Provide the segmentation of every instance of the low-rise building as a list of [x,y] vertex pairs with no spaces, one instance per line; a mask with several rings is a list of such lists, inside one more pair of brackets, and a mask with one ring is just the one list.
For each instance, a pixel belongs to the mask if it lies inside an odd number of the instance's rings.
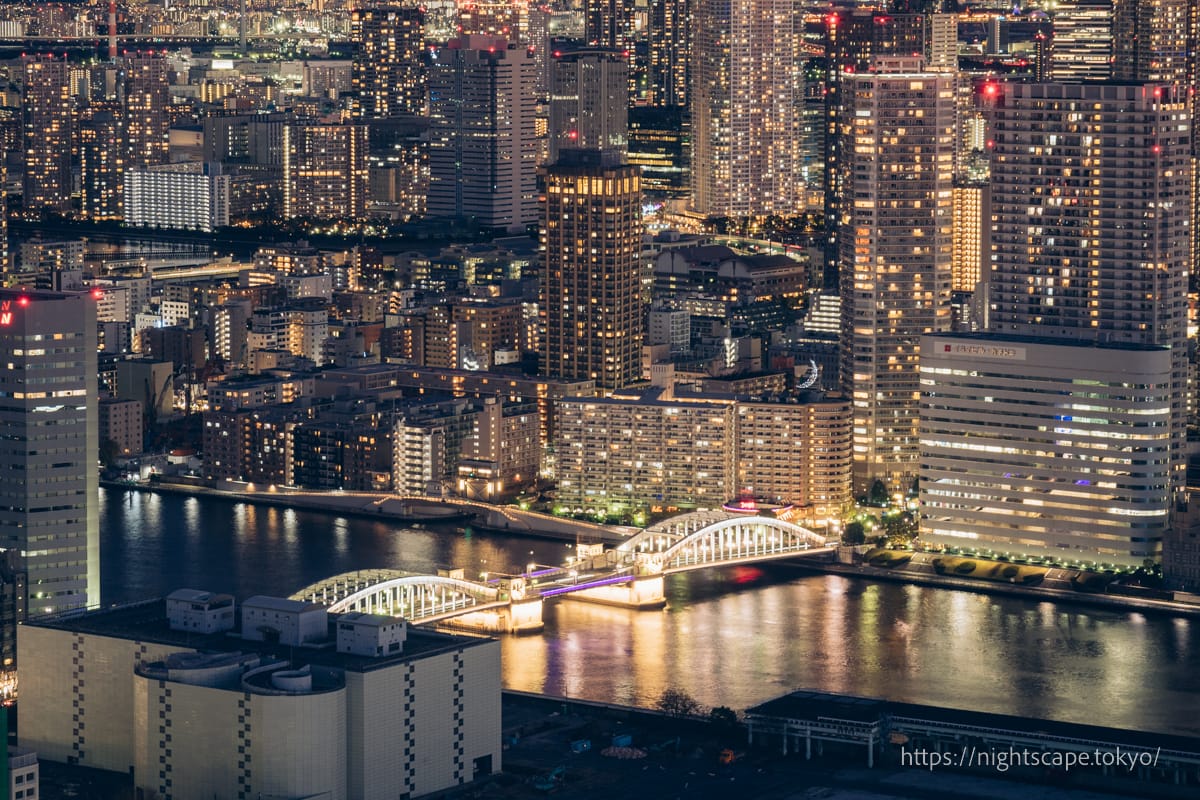
[[[21,658],[40,667],[22,675],[21,746],[36,748],[43,758],[132,775],[136,792],[178,800],[207,800],[212,797],[325,797],[331,800],[417,797],[470,782],[501,769],[500,655],[497,641],[450,636],[408,627],[403,620],[359,614],[327,615],[323,608],[281,599],[255,598],[243,604],[241,626],[205,634],[188,625],[172,625],[166,601],[160,600],[26,623],[20,637]],[[172,594],[177,604],[209,593]]]

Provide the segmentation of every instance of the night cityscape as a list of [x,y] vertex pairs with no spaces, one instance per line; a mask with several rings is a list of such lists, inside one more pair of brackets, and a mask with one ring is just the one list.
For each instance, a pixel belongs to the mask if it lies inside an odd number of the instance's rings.
[[1200,794],[1200,125],[1200,4],[1194,0],[893,0],[7,0],[0,8],[0,715],[7,743],[0,779],[9,800],[366,800],[432,798],[1022,799],[1193,798]]

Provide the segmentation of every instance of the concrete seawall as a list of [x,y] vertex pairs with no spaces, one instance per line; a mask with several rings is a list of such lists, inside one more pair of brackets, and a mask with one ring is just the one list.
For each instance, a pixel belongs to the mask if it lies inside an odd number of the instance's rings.
[[382,519],[404,525],[454,523],[469,524],[477,529],[565,541],[612,544],[620,543],[637,530],[557,517],[507,506],[496,506],[453,499],[410,497],[364,492],[311,492],[274,488],[263,490],[244,484],[221,482],[216,487],[162,482],[136,483],[101,481],[104,487],[144,492],[190,496],[367,518]]

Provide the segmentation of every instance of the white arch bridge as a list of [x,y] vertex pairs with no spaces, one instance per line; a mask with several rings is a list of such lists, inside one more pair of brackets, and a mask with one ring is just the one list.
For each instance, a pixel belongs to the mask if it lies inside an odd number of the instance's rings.
[[640,532],[618,546],[616,551],[633,555],[635,561],[644,564],[643,571],[669,574],[715,566],[739,564],[793,557],[815,551],[827,553],[833,549],[826,537],[793,523],[771,517],[702,510],[669,518]]
[[454,626],[489,632],[521,632],[541,630],[543,601],[559,596],[633,608],[661,608],[665,603],[663,576],[697,569],[831,554],[837,544],[806,528],[771,517],[703,510],[669,518],[632,536],[612,551],[597,545],[580,545],[572,564],[484,581],[466,580],[459,569],[435,576],[382,569],[344,573],[310,585],[292,595],[292,599],[320,603],[336,613],[354,611],[404,617],[412,624],[433,624],[454,620]]

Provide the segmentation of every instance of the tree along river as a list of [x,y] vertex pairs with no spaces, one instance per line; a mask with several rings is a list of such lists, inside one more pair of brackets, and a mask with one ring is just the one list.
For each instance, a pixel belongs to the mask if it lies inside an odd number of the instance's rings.
[[[666,611],[634,611],[565,600],[547,602],[543,634],[501,639],[505,688],[636,705],[651,706],[665,687],[683,689],[704,705],[742,709],[800,687],[986,711],[1200,736],[1200,620],[1092,608],[808,573],[783,564],[715,569],[668,578]],[[386,521],[106,488],[101,493],[101,578],[103,603],[114,604],[161,596],[183,587],[233,593],[240,601],[257,594],[286,596],[322,578],[357,569],[390,568],[420,572],[458,566],[472,573],[522,571],[528,563],[560,565],[574,550],[562,542],[472,531],[469,527],[405,528]]]

